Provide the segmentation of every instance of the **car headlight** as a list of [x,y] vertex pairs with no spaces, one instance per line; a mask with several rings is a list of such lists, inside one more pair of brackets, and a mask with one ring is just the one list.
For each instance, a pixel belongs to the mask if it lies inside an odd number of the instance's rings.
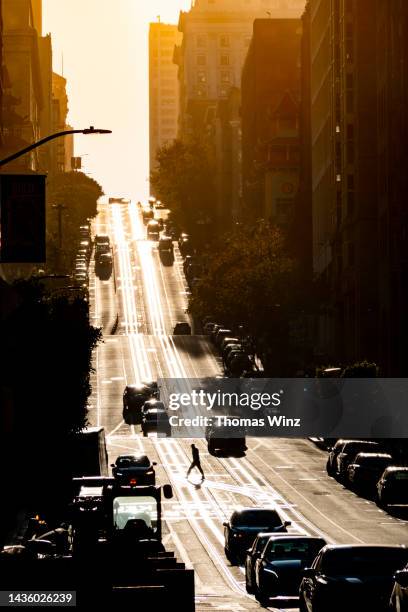
[[243,534],[238,532],[233,532],[232,534],[234,538],[242,538],[243,536]]

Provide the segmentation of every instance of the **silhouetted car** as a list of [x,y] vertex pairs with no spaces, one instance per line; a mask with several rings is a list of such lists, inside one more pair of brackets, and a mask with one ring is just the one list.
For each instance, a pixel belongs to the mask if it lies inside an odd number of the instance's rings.
[[111,464],[112,470],[112,474],[119,484],[124,485],[128,485],[129,484],[133,486],[140,485],[155,485],[155,472],[154,467],[157,462],[151,462],[147,455],[120,455],[116,460],[115,464]]
[[106,275],[110,276],[113,266],[113,259],[111,253],[102,253],[95,256],[95,273],[98,275]]
[[304,569],[299,592],[299,612],[354,612],[365,610],[372,612],[385,612],[388,608],[393,582],[393,576],[395,572],[405,566],[408,559],[408,550],[404,547],[393,546],[327,545],[320,551],[310,567]]
[[246,591],[251,594],[255,593],[254,592],[255,584],[255,565],[256,561],[261,555],[269,539],[272,534],[269,532],[265,533],[259,533],[256,537],[251,547],[247,551],[245,562],[245,575]]
[[168,236],[161,236],[159,240],[159,244],[158,246],[160,254],[167,253],[171,253],[172,255],[174,250],[172,238]]
[[143,224],[147,224],[148,221],[154,219],[154,211],[150,208],[143,208],[142,213]]
[[154,205],[154,207],[158,210],[162,210],[166,208],[166,206],[160,201],[156,201]]
[[158,382],[154,380],[150,380],[146,381],[142,381],[142,383],[141,384],[149,388],[152,397],[159,399],[160,395],[160,390],[158,384]]
[[252,368],[252,363],[246,353],[234,354],[234,351],[230,355],[228,360],[227,373],[230,377],[239,377],[245,372]]
[[149,220],[147,224],[146,231],[146,235],[148,240],[158,241],[160,236],[160,226],[157,220]]
[[191,333],[191,327],[189,323],[185,322],[177,322],[175,326],[173,332],[174,335],[190,335]]
[[261,603],[266,605],[271,597],[294,595],[298,594],[303,569],[310,566],[318,553],[327,543],[324,539],[311,536],[284,534],[280,535],[271,535],[261,554],[256,562],[254,570],[254,591],[256,599]]
[[337,457],[336,462],[336,476],[339,480],[343,480],[346,478],[347,474],[348,465],[352,463],[357,454],[361,452],[381,452],[383,447],[377,442],[369,440],[354,440],[354,441],[346,441]]
[[393,460],[391,455],[386,453],[364,453],[358,453],[353,462],[348,466],[347,475],[347,479],[351,486],[357,489],[363,489],[368,492],[375,491],[375,487],[380,477],[386,468],[391,464]]
[[329,476],[334,477],[336,473],[336,469],[337,457],[341,451],[345,443],[352,440],[341,439],[340,437],[333,446],[328,448],[328,452],[329,452],[326,465],[326,469]]
[[142,424],[141,424],[143,436],[147,436],[149,432],[156,432],[159,434],[163,434],[167,437],[171,435],[171,427],[168,416],[167,411],[160,408],[151,408],[144,413],[142,417]]
[[95,242],[95,247],[99,246],[100,245],[106,245],[110,246],[110,238],[108,235],[104,235],[98,234],[100,235],[95,235],[94,244]]
[[217,332],[215,336],[215,344],[219,350],[220,348],[221,350],[221,344],[225,337],[233,337],[233,333],[231,329],[225,328],[220,328]]
[[222,339],[220,346],[221,353],[224,354],[224,352],[227,346],[233,344],[240,344],[240,340],[238,337],[230,336],[226,336],[226,337]]
[[244,559],[245,553],[252,544],[256,536],[261,532],[286,532],[288,527],[291,523],[287,521],[283,521],[275,509],[267,508],[262,508],[251,507],[235,510],[228,521],[223,523],[225,540],[224,549],[227,558],[232,564],[236,564],[240,562]]
[[147,400],[143,405],[141,411],[142,412],[142,416],[148,412],[150,410],[155,408],[161,410],[166,411],[166,408],[163,402],[155,398],[154,398]]
[[149,387],[143,384],[126,385],[123,395],[123,418],[127,424],[137,424],[141,423],[142,414],[141,410],[143,405],[148,399],[152,397],[152,393]]
[[384,471],[377,484],[377,501],[378,505],[385,507],[389,505],[404,505],[408,504],[408,467],[404,466],[389,466]]
[[207,426],[205,432],[209,453],[213,454],[218,451],[219,453],[232,455],[243,454],[247,449],[246,443],[245,430],[243,427],[229,426],[221,424],[219,425],[215,422],[212,424]]
[[395,572],[394,577],[394,582],[390,600],[390,612],[408,612],[408,565],[403,569],[401,569]]

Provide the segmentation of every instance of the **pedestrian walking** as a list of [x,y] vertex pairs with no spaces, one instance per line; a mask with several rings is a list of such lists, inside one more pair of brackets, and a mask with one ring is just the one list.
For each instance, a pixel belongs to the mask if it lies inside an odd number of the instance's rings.
[[192,462],[187,472],[187,479],[193,469],[193,468],[197,468],[201,474],[202,480],[203,481],[205,477],[204,474],[200,461],[200,457],[199,450],[195,445],[196,444],[191,444],[192,454]]

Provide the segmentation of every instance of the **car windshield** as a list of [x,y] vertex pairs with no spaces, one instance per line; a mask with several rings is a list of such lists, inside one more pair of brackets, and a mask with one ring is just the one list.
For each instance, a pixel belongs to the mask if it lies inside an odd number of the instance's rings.
[[322,561],[321,570],[324,574],[330,575],[349,576],[369,576],[390,575],[395,571],[402,568],[408,560],[408,551],[405,549],[393,549],[369,547],[370,548],[353,550],[352,549],[336,550],[330,551],[325,554]]
[[319,551],[326,543],[322,541],[312,541],[307,539],[301,540],[282,540],[284,539],[272,542],[268,545],[265,556],[268,561],[273,561],[279,559],[308,559],[313,560]]
[[282,522],[278,514],[273,510],[261,510],[255,509],[236,513],[231,520],[233,526],[246,527],[276,527],[282,524]]
[[154,497],[148,496],[128,496],[124,497],[116,497],[113,501],[113,519],[115,528],[121,531],[132,524],[127,522],[138,520],[138,526],[144,529],[147,535],[146,528],[151,531],[152,535],[157,531],[157,505]]
[[147,456],[141,456],[139,457],[125,457],[120,459],[119,458],[117,463],[118,467],[148,467],[150,466],[150,462]]
[[400,481],[404,480],[408,480],[408,471],[397,471],[393,472],[390,472],[387,476],[387,478],[392,478],[390,479]]

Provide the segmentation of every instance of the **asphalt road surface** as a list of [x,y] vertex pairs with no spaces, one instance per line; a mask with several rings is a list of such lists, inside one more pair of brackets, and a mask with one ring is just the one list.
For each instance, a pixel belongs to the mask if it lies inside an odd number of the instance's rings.
[[[103,282],[90,273],[91,310],[94,324],[103,327],[104,341],[94,353],[93,393],[90,404],[90,418],[93,425],[103,426],[107,434],[110,464],[122,453],[143,452],[158,463],[156,471],[158,484],[169,482],[173,485],[174,499],[164,502],[164,544],[189,566],[195,569],[197,611],[238,611],[260,609],[259,603],[246,593],[243,568],[231,567],[224,554],[223,523],[237,505],[275,505],[284,519],[292,521],[290,530],[324,537],[329,542],[344,544],[408,544],[407,521],[380,510],[373,502],[360,498],[326,475],[325,466],[326,454],[305,439],[249,439],[245,458],[216,458],[208,454],[205,440],[194,440],[200,451],[202,464],[206,478],[201,488],[186,480],[186,472],[191,460],[190,449],[191,440],[143,438],[139,427],[126,425],[122,418],[122,395],[125,384],[161,377],[188,378],[218,375],[222,373],[220,360],[205,336],[171,336],[175,322],[187,321],[187,286],[183,275],[182,260],[175,243],[175,261],[173,266],[162,266],[156,244],[146,240],[146,231],[135,203],[125,204],[101,205],[94,232],[110,234],[114,257],[114,272],[109,280]],[[297,610],[297,599],[271,599],[271,610]]]

